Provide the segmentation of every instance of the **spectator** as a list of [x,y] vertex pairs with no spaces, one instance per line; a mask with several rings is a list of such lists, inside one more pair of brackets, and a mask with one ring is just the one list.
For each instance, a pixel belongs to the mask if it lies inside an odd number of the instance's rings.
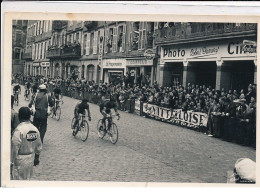
[[13,108],[14,101],[14,97],[15,96],[11,95],[11,137],[13,133],[16,128],[19,124],[20,123],[19,119],[18,114]]
[[54,104],[51,97],[47,93],[46,86],[44,85],[40,85],[39,87],[39,91],[33,99],[32,97],[31,103],[30,101],[29,107],[33,107],[32,106],[35,102],[35,109],[36,111],[34,116],[33,123],[37,128],[39,130],[42,143],[46,132],[47,130],[47,126],[48,110],[48,106],[53,107],[54,105]]
[[15,130],[12,138],[11,149],[11,171],[12,179],[17,180],[30,180],[33,174],[33,165],[39,165],[39,155],[42,149],[42,145],[39,132],[36,127],[32,125],[30,121],[30,117],[31,113],[28,107],[23,107],[19,109],[19,117],[20,123]]

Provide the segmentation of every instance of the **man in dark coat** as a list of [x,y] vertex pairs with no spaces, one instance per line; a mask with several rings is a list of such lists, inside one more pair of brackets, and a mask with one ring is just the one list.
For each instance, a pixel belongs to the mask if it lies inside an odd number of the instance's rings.
[[36,98],[32,98],[31,102],[29,103],[29,107],[32,107],[33,104],[35,104],[35,110],[36,110],[34,115],[33,124],[36,126],[40,133],[42,144],[46,132],[47,130],[47,126],[48,110],[48,106],[53,107],[54,105],[52,98],[47,93],[46,86],[43,84],[39,86],[39,91],[35,97]]

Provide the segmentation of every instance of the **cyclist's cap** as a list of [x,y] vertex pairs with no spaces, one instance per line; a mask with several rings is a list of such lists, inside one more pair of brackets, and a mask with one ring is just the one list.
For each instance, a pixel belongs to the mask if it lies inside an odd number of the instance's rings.
[[39,89],[43,89],[42,90],[46,89],[46,85],[43,84],[39,86]]

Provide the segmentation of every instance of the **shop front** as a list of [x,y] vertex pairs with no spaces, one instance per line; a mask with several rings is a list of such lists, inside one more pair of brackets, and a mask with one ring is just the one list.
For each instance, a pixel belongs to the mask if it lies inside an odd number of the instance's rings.
[[36,76],[41,74],[41,72],[40,63],[33,63],[33,76]]
[[153,59],[139,58],[136,58],[132,59],[126,59],[126,64],[127,72],[129,79],[129,83],[132,84],[136,83],[139,84],[150,84],[151,80],[153,76]]
[[50,62],[41,62],[41,75],[42,75],[47,78],[48,77],[50,77]]
[[94,81],[95,83],[99,83],[100,77],[100,67],[98,65],[98,61],[96,60],[83,60],[81,61],[80,70],[80,76],[82,80],[90,81]]
[[227,89],[245,88],[248,84],[256,82],[256,39],[242,38],[236,38],[238,39],[233,39],[218,41],[210,41],[207,43],[203,43],[191,44],[185,47],[181,45],[169,46],[161,48],[161,55],[159,69],[157,73],[159,77],[159,84],[163,86],[175,86],[179,84],[186,86],[188,83],[209,86],[218,90],[222,88]]
[[112,83],[114,84],[121,83],[121,81],[123,77],[126,73],[126,60],[124,59],[103,59],[103,82],[106,83]]

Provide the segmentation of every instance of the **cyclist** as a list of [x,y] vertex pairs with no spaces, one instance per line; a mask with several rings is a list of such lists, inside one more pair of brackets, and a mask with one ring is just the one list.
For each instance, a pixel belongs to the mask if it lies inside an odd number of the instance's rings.
[[[115,100],[113,96],[114,95],[110,95],[110,98],[109,99],[105,99],[105,96],[102,96],[102,103],[100,105],[100,112],[103,116],[102,122],[103,126],[107,126],[105,124],[105,120],[108,119],[108,129],[109,131],[112,124],[112,118],[110,117],[111,111],[111,109],[114,109],[115,112],[118,117],[121,115],[117,112],[116,100],[115,102]],[[106,127],[105,130],[106,132]]]
[[21,88],[19,84],[20,83],[16,83],[14,87],[13,88],[13,92],[15,101],[19,102],[18,101],[18,96],[21,92]]
[[31,85],[30,81],[29,81],[25,83],[25,95],[23,96],[28,97],[30,93]]
[[74,112],[75,121],[73,127],[74,130],[75,128],[76,127],[78,123],[80,118],[79,115],[79,114],[83,114],[84,116],[86,113],[86,109],[88,112],[89,121],[91,121],[91,116],[89,108],[88,100],[85,97],[83,100],[78,102],[75,107]]
[[54,107],[54,115],[55,113],[55,112],[61,99],[61,90],[58,84],[56,84],[54,90],[53,91],[54,101],[55,101],[54,105],[53,109]]

